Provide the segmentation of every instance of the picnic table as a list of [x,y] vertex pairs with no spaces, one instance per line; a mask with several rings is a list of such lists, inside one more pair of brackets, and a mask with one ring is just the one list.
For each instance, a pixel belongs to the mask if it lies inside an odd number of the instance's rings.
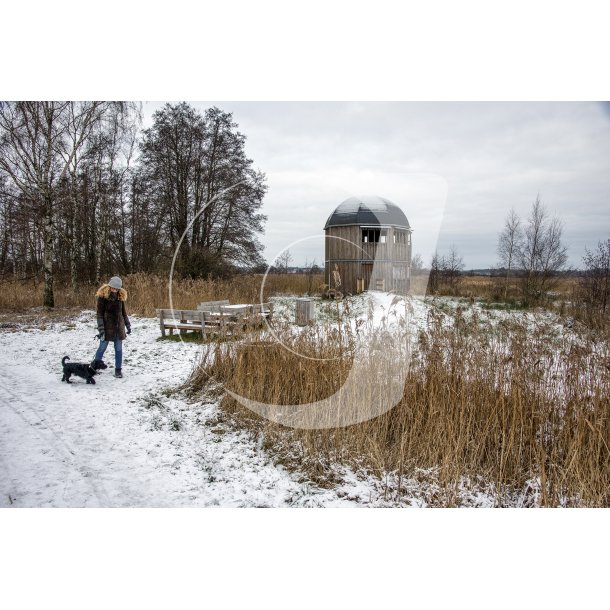
[[174,329],[179,332],[195,330],[204,334],[211,332],[232,334],[239,330],[243,330],[260,324],[263,319],[271,319],[273,310],[273,303],[253,304],[230,304],[226,301],[201,302],[196,310],[161,309],[157,310],[161,333],[163,337],[167,329],[171,335]]
[[210,316],[210,321],[216,321],[221,324],[224,323],[253,322],[261,321],[264,317],[268,319],[272,316],[272,304],[267,303],[265,304],[236,304],[220,305],[216,308],[212,309],[208,312]]

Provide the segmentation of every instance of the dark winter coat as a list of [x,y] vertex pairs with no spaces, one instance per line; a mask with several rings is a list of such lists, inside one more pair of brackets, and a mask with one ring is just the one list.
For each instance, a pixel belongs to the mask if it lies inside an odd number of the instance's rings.
[[96,292],[97,302],[97,316],[98,330],[104,329],[104,340],[109,341],[114,341],[116,336],[123,341],[126,337],[126,329],[130,329],[130,323],[127,314],[125,304],[127,297],[127,292],[124,288],[119,289],[117,293],[111,293],[109,284],[105,284]]

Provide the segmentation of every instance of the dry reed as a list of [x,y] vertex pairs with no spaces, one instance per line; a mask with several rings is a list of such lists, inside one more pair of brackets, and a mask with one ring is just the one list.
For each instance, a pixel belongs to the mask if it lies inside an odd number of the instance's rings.
[[[173,308],[194,309],[201,301],[228,299],[232,303],[250,303],[259,301],[263,275],[239,275],[227,280],[213,279],[182,279],[176,278],[171,282]],[[130,314],[152,317],[156,315],[155,309],[170,307],[169,277],[138,273],[123,276],[123,283],[128,292],[128,310]],[[27,281],[6,280],[0,283],[0,311],[20,311],[40,305],[42,301],[42,284],[31,280]],[[287,294],[300,295],[319,291],[323,281],[323,275],[291,274],[268,274],[264,287],[264,298],[278,294]],[[95,293],[98,287],[90,284],[79,284],[75,291],[68,283],[57,281],[54,286],[56,308],[70,308],[93,309],[95,305]]]
[[[332,476],[333,464],[364,468],[382,478],[391,472],[401,479],[423,469],[434,469],[441,492],[432,503],[443,506],[459,505],[458,488],[465,481],[483,481],[494,489],[496,506],[610,506],[610,345],[607,336],[559,333],[549,324],[508,318],[498,323],[458,310],[450,324],[443,314],[431,312],[427,328],[420,333],[400,404],[375,419],[347,427],[322,430],[296,430],[266,421],[225,395],[221,407],[239,422],[263,434],[265,446],[275,452],[278,459],[306,471],[320,483]],[[221,385],[245,397],[269,403],[292,404],[324,399],[339,388],[351,365],[353,335],[345,324],[340,333],[337,327],[296,333],[286,328],[275,329],[287,350],[263,336],[256,342],[227,344],[206,354],[186,386],[194,396]],[[308,358],[332,358],[324,361]]]

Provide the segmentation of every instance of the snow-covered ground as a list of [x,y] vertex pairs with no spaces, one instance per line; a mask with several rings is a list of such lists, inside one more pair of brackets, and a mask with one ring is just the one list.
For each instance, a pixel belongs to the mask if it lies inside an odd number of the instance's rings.
[[[96,348],[94,312],[86,310],[72,319],[45,324],[3,324],[0,330],[0,507],[299,506],[392,505],[380,481],[345,471],[342,484],[330,490],[315,486],[299,473],[291,473],[274,463],[252,436],[227,424],[217,403],[204,404],[189,402],[184,395],[166,391],[185,381],[200,350],[208,348],[192,343],[157,341],[159,331],[156,319],[132,317],[133,332],[124,343],[123,379],[113,378],[113,345],[109,346],[104,359],[110,367],[96,377],[96,385],[87,385],[84,380],[73,376],[71,385],[62,382],[61,357],[69,355],[72,362],[92,360]],[[392,295],[375,295],[375,321],[380,322],[392,301]],[[420,306],[418,318],[421,322],[425,309]],[[420,500],[406,503],[420,505]]]
[[[68,354],[73,362],[91,360],[95,350],[93,312],[84,312],[74,321],[53,324],[45,330],[30,328],[0,333],[0,506],[58,507],[197,506],[262,506],[305,505],[316,495],[326,496],[296,482],[283,468],[274,465],[247,435],[217,423],[218,405],[189,404],[182,398],[164,396],[163,390],[185,380],[201,347],[191,343],[156,341],[159,334],[156,320],[132,318],[133,331],[124,344],[124,379],[113,378],[111,366],[96,377],[96,385],[87,385],[83,379],[73,377],[70,385],[61,382],[61,356]],[[111,345],[104,360],[113,363]],[[337,498],[323,497],[326,503]]]
[[[236,427],[215,402],[192,401],[175,389],[187,379],[201,350],[214,348],[189,342],[160,341],[157,319],[132,317],[133,332],[124,343],[124,379],[113,378],[114,349],[110,345],[104,359],[110,367],[98,375],[94,386],[73,375],[71,384],[62,383],[61,357],[68,354],[72,361],[90,362],[97,348],[94,311],[87,311],[52,322],[35,321],[4,315],[0,321],[0,507],[61,507],[298,506],[433,506],[439,491],[434,471],[420,471],[414,479],[397,479],[397,473],[387,472],[381,479],[361,470],[357,472],[336,464],[333,487],[326,489],[312,483],[304,473],[289,471],[272,459],[255,433]],[[370,293],[340,304],[319,302],[316,313],[322,322],[336,322],[337,316],[355,327],[356,319],[362,320],[361,329],[393,326],[404,311],[404,302],[395,303],[393,294]],[[427,326],[430,310],[451,312],[459,303],[451,299],[413,299],[409,301],[409,323],[414,334]],[[464,481],[458,492],[461,506],[494,506],[496,493],[489,482]],[[558,337],[565,336],[566,329],[548,315],[536,316],[523,312],[484,312],[476,305],[468,310],[493,320],[529,318],[555,325]],[[277,298],[276,317],[288,321],[294,320],[294,298]]]

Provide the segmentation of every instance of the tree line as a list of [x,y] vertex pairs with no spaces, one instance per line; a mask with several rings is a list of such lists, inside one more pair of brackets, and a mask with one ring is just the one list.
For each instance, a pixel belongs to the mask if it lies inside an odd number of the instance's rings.
[[[522,219],[512,208],[508,213],[498,237],[497,247],[498,263],[493,272],[496,279],[501,279],[501,297],[505,300],[516,295],[524,306],[536,305],[549,298],[566,270],[567,248],[563,241],[563,225],[558,217],[552,216],[538,196],[531,207],[527,219]],[[585,309],[588,316],[593,317],[599,314],[605,317],[610,310],[610,237],[591,250],[586,248],[574,297]],[[428,291],[434,294],[441,292],[457,294],[464,267],[463,259],[453,244],[447,254],[434,253],[430,263],[428,281]],[[425,271],[421,256],[415,255],[412,262],[412,270],[415,276]]]
[[141,105],[131,102],[0,102],[0,277],[22,279],[34,277],[43,281],[43,305],[53,307],[55,278],[68,278],[74,288],[82,281],[98,283],[109,274],[140,272],[164,272],[173,267],[177,274],[190,277],[221,276],[263,264],[261,236],[266,218],[260,211],[267,188],[265,176],[245,154],[245,138],[230,114],[214,107],[201,112],[186,103],[168,104],[153,114],[152,126],[142,130]]

